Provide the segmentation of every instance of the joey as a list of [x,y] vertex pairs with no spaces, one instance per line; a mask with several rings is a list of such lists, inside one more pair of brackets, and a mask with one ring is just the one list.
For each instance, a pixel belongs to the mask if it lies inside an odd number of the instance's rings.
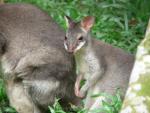
[[[94,23],[94,18],[90,16],[85,17],[81,22],[75,22],[70,18],[66,16],[65,18],[68,26],[64,41],[64,46],[66,50],[70,53],[72,53],[75,57],[76,64],[78,77],[77,77],[75,85],[75,94],[79,97],[84,98],[82,97],[86,97],[85,102],[85,108],[92,109],[97,108],[99,105],[101,98],[95,99],[92,98],[91,95],[103,92],[114,94],[117,88],[120,88],[123,94],[122,97],[124,96],[128,83],[134,60],[134,59],[133,55],[129,54],[118,48],[114,47],[109,44],[107,44],[96,39],[91,37],[90,33],[90,29],[91,29]],[[80,88],[80,82],[83,78],[84,79],[86,80],[85,84]]]

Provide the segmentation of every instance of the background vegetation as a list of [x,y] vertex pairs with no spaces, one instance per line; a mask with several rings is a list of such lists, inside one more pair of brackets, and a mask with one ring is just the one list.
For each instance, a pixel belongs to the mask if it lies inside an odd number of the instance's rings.
[[[58,24],[65,29],[67,28],[65,26],[64,15],[68,15],[69,16],[77,21],[81,19],[81,18],[85,16],[90,15],[95,16],[96,20],[95,24],[92,30],[92,33],[94,37],[118,47],[122,48],[127,51],[132,53],[136,53],[136,48],[140,41],[144,36],[144,34],[148,21],[150,14],[150,0],[7,0],[4,2],[15,3],[21,2],[29,3],[33,4],[39,7],[43,10],[47,12]],[[6,97],[2,80],[0,80],[0,113],[14,113],[14,110],[8,107],[7,106],[8,102]],[[113,104],[108,104],[104,102],[104,109],[109,113],[116,113],[120,107],[121,102],[118,95],[114,96],[109,96],[112,100]],[[54,107],[50,108],[51,112],[54,113],[58,113],[61,109],[61,108],[56,101],[57,104],[54,105]],[[85,111],[83,110],[78,110],[78,112],[82,113]]]

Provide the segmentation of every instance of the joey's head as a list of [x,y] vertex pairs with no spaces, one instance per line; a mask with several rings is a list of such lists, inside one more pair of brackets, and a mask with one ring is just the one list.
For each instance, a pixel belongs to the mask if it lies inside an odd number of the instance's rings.
[[64,45],[66,50],[71,53],[75,53],[76,52],[82,48],[88,43],[89,39],[88,40],[89,36],[88,35],[90,30],[94,23],[94,18],[90,16],[85,17],[81,22],[75,22],[71,20],[72,19],[66,16],[65,19],[66,19],[67,29],[66,36],[64,38]]

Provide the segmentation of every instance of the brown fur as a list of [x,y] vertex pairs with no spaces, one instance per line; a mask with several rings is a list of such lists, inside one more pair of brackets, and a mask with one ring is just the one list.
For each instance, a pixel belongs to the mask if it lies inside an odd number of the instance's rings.
[[10,100],[10,104],[20,113],[43,113],[42,110],[46,110],[48,106],[53,104],[56,97],[58,98],[62,98],[63,101],[75,103],[79,101],[78,100],[74,93],[73,89],[76,77],[74,65],[74,61],[73,56],[65,51],[63,45],[63,41],[64,31],[45,13],[34,6],[26,4],[5,4],[0,6],[0,49],[2,66],[4,73],[4,77],[6,84],[7,94]]

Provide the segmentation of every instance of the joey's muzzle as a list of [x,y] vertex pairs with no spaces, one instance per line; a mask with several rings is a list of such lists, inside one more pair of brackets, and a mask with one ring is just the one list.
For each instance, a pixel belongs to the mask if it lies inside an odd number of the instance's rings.
[[70,53],[74,53],[75,47],[73,46],[69,46],[67,51]]

